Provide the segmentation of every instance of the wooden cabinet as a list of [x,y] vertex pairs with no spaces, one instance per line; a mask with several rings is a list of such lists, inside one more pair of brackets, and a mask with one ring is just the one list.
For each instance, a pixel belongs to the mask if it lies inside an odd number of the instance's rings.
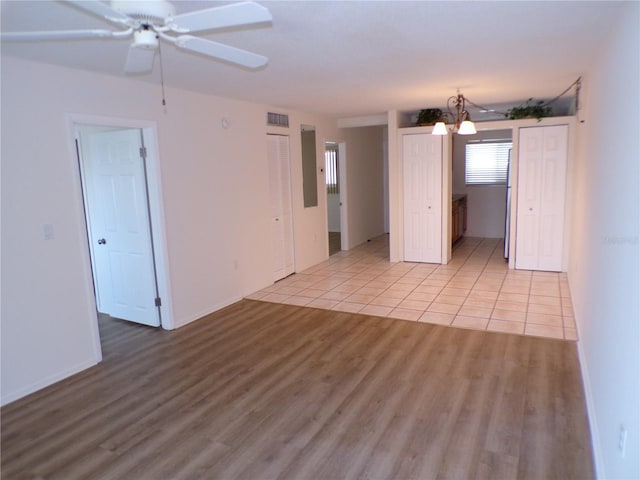
[[461,238],[466,230],[467,226],[467,194],[454,194],[452,200],[452,220],[451,224],[452,232],[451,239],[452,237],[452,244]]

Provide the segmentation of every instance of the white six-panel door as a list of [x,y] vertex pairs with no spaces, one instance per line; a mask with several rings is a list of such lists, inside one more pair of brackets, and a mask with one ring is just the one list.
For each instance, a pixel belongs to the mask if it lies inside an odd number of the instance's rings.
[[128,129],[116,131],[83,134],[83,167],[88,211],[91,248],[93,258],[97,305],[100,312],[122,319],[153,326],[159,326],[160,322],[156,300],[157,294],[148,205],[144,161],[141,155],[141,133],[139,129]]
[[294,248],[293,225],[289,145],[289,136],[267,134],[270,196],[270,213],[274,266],[274,282],[294,273],[295,268],[294,263]]
[[404,261],[435,263],[441,263],[442,255],[442,137],[429,134],[412,134],[403,136],[403,172],[404,194]]
[[568,134],[568,125],[521,128],[519,136],[516,243],[516,260],[515,265],[517,269],[556,271],[562,271],[562,262],[566,181]]

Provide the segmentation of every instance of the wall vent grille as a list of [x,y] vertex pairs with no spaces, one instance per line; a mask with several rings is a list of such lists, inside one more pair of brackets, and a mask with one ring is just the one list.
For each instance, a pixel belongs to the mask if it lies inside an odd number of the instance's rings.
[[274,126],[285,127],[289,127],[289,119],[288,115],[271,112],[267,112],[267,125]]

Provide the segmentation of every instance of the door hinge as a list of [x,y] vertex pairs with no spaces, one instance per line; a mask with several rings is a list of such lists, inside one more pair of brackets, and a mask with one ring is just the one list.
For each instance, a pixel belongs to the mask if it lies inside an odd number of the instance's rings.
[[162,306],[161,299],[160,297],[156,297],[155,300],[155,306],[158,307]]
[[146,147],[143,146],[139,148],[141,158],[146,159],[147,157],[147,152]]

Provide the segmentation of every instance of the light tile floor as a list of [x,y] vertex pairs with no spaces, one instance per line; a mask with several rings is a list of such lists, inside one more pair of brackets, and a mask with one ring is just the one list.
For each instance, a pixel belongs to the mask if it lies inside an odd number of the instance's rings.
[[454,248],[451,262],[446,265],[404,262],[389,263],[388,235],[383,235],[349,251],[341,251],[320,264],[302,272],[290,276],[269,287],[248,296],[249,299],[357,313],[464,328],[570,340],[578,340],[566,274],[562,273],[515,270],[509,270],[502,256],[502,239],[463,238]]

